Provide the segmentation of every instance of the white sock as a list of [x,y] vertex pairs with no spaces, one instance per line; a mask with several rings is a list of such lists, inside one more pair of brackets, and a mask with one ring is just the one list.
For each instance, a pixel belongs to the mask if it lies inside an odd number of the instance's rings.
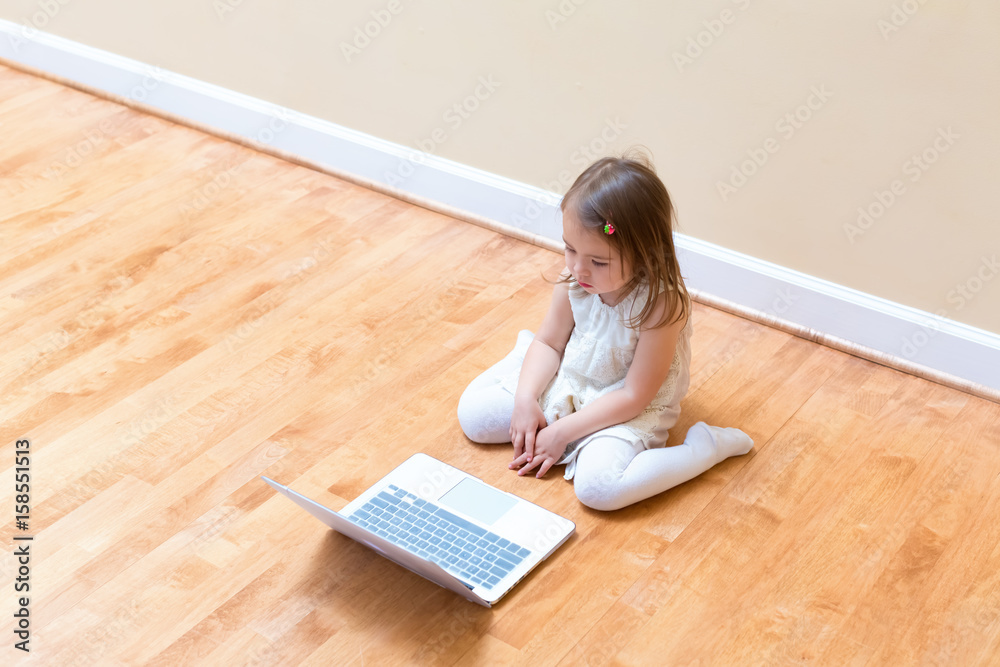
[[752,449],[754,442],[748,435],[739,429],[711,426],[703,422],[698,422],[689,429],[685,439],[685,444],[690,444],[695,447],[708,445],[712,447],[717,454],[717,461],[720,462],[726,458],[746,454]]

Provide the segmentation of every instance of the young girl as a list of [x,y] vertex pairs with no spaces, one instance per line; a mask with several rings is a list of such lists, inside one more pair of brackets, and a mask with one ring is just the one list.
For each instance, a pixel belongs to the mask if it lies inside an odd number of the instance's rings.
[[554,289],[550,307],[536,335],[522,331],[512,352],[473,381],[460,398],[457,417],[465,434],[476,443],[513,442],[514,457],[509,467],[522,475],[534,470],[540,478],[555,464],[567,464],[565,478],[574,480],[575,494],[584,505],[601,510],[617,509],[659,493],[700,474],[726,458],[750,452],[754,442],[741,430],[715,427],[699,422],[690,428],[682,446],[663,447],[689,385],[691,302],[679,270],[672,237],[673,210],[666,188],[648,163],[635,159],[604,158],[593,164],[580,175],[561,201],[566,268]]

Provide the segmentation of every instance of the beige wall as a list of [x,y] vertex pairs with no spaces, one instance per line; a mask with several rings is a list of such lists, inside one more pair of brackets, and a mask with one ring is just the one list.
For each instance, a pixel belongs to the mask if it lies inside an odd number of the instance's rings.
[[[834,3],[749,0],[622,3],[600,2],[481,3],[392,0],[350,3],[249,0],[177,0],[155,3],[114,0],[3,0],[0,17],[280,104],[342,125],[537,186],[563,191],[587,160],[581,147],[612,153],[636,143],[647,145],[676,201],[683,233],[813,275],[1000,334],[1000,238],[993,183],[1000,171],[1000,5],[993,0],[848,0]],[[376,36],[344,52],[366,25]],[[877,213],[885,201],[882,216],[858,223],[859,206]],[[732,170],[755,156],[762,166],[747,161],[745,182]]]

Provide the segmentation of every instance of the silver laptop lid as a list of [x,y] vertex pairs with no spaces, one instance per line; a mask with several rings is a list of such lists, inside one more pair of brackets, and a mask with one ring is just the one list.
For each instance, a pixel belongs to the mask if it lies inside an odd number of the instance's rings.
[[[489,606],[501,598],[519,581],[567,540],[575,530],[573,522],[512,494],[500,490],[467,473],[424,454],[414,454],[337,513],[266,478],[269,483],[332,528],[366,545],[407,568],[475,602]],[[383,530],[373,532],[377,527],[363,520],[364,527],[354,524],[376,505],[384,507],[388,495],[399,495],[402,505],[410,507],[427,501],[437,507],[437,515],[443,514],[462,527],[472,530],[470,522],[490,533],[494,544],[512,543],[525,548],[506,547],[508,551],[519,553],[523,558],[502,573],[498,581],[478,582],[461,573],[469,584],[429,560],[429,555],[408,544],[397,546]],[[439,560],[443,566],[455,569],[451,564]],[[503,556],[494,547],[492,553]],[[487,569],[494,570],[492,561]]]
[[491,606],[488,602],[476,594],[467,586],[432,562],[420,558],[414,554],[391,543],[354,524],[338,513],[297,492],[266,477],[261,477],[267,483],[331,528],[365,545],[398,564],[454,592],[471,601],[484,606]]

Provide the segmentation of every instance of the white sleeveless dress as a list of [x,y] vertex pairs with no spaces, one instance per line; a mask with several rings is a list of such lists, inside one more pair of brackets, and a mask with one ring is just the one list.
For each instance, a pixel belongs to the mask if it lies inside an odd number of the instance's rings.
[[[541,396],[539,402],[548,424],[579,410],[603,395],[624,387],[625,379],[635,353],[639,331],[628,326],[629,318],[639,314],[648,298],[648,286],[643,282],[616,306],[607,306],[597,294],[589,294],[574,281],[570,284],[569,297],[575,324],[556,375]],[[691,353],[690,342],[692,324],[690,316],[679,336],[669,373],[653,400],[640,415],[627,422],[609,427],[570,443],[558,464],[566,464],[565,479],[573,479],[577,455],[595,437],[616,437],[633,444],[638,450],[662,446],[667,441],[668,430],[676,423],[680,413],[680,400],[688,391]],[[520,368],[512,374],[501,379],[501,385],[513,394],[516,390]]]

